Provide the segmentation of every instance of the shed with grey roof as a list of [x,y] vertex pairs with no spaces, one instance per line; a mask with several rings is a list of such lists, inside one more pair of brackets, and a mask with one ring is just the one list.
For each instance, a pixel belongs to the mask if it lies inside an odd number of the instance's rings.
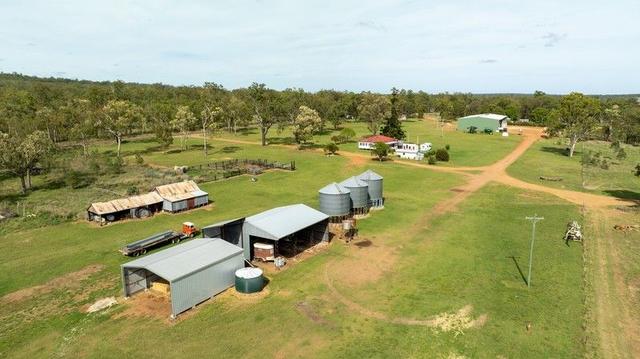
[[383,177],[377,173],[371,170],[368,170],[357,176],[357,178],[367,183],[368,187],[369,205],[372,207],[376,207],[378,208],[384,206],[383,187]]
[[253,256],[253,243],[273,243],[278,254],[280,249],[294,255],[300,243],[307,245],[328,240],[328,215],[303,204],[295,204],[286,206],[274,208],[246,218],[244,222],[242,231],[244,255],[247,260],[251,260]]
[[124,291],[124,296],[128,297],[152,287],[154,282],[168,283],[170,290],[171,312],[173,317],[221,292],[234,284],[236,270],[244,267],[244,260],[241,248],[218,238],[204,238],[193,240],[121,265],[121,272]]

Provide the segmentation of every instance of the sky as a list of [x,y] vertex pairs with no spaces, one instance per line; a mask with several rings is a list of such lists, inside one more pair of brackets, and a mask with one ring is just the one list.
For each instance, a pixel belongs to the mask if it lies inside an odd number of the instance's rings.
[[234,1],[158,0],[149,1],[103,0],[0,0],[0,71],[32,75],[97,80],[112,80],[179,85],[201,85],[205,82],[216,82],[229,89],[247,86],[255,81],[277,89],[296,87],[311,91],[322,89],[387,92],[393,87],[433,92],[530,93],[536,90],[559,94],[575,91],[594,94],[613,93],[640,93],[640,0],[526,1],[476,0],[421,1],[412,0],[350,1],[238,0]]

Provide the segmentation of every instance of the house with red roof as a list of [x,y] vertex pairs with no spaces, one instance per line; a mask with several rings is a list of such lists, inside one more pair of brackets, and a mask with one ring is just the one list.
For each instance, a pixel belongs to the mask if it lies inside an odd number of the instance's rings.
[[391,147],[395,147],[400,141],[394,138],[382,135],[374,135],[361,139],[358,143],[358,148],[360,149],[369,150],[374,148],[375,144],[379,142],[385,143]]

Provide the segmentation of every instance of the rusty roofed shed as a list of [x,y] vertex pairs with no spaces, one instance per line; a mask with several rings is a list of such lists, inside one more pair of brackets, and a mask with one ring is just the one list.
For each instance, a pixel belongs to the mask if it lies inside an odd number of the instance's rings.
[[101,222],[106,221],[113,221],[125,218],[138,218],[147,217],[161,209],[163,200],[155,191],[147,194],[133,196],[126,198],[117,199],[106,202],[96,202],[91,204],[87,211],[88,219]]
[[163,203],[162,210],[169,212],[177,212],[202,206],[208,204],[208,193],[201,190],[195,182],[190,180],[182,182],[159,186],[155,188],[155,192],[163,199]]

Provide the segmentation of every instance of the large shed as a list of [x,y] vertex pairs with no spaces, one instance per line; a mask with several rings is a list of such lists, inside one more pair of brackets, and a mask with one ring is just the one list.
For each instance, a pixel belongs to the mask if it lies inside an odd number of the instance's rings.
[[277,254],[278,246],[282,240],[289,243],[304,242],[309,243],[329,240],[328,221],[329,217],[325,214],[317,210],[303,204],[296,204],[274,208],[246,218],[243,227],[243,246],[245,258],[250,261],[253,257],[253,244],[257,242],[266,243],[273,242]]
[[245,218],[237,218],[235,219],[227,220],[219,222],[203,227],[201,231],[204,238],[220,238],[237,246],[242,247],[242,230]]
[[489,114],[479,114],[462,117],[457,119],[457,129],[468,133],[471,127],[474,127],[478,131],[490,130],[496,132],[507,132],[507,123],[509,119],[506,115],[487,113]]
[[128,297],[152,287],[156,283],[168,284],[170,297],[172,318],[177,315],[212,297],[233,285],[235,279],[234,274],[236,270],[244,267],[244,260],[242,254],[242,249],[219,238],[204,238],[193,240],[124,264],[121,267],[124,296]]
[[163,200],[163,210],[169,212],[177,212],[202,206],[208,204],[208,193],[201,190],[194,181],[189,180],[182,182],[159,186],[154,189]]
[[133,196],[126,198],[117,199],[106,202],[94,202],[87,209],[87,216],[89,220],[102,222],[107,221],[109,222],[125,218],[140,218],[147,217],[161,209],[163,200],[157,193],[153,192],[145,194]]

